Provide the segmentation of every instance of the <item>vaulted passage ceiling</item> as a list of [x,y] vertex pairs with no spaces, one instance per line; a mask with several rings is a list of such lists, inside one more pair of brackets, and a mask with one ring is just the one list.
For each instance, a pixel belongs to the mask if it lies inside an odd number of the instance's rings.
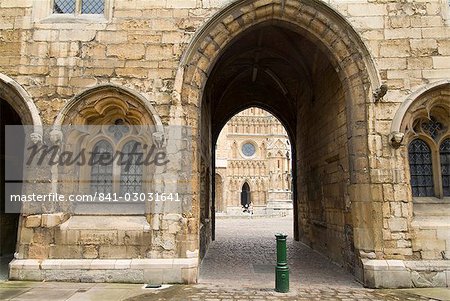
[[258,106],[266,109],[275,114],[287,127],[292,135],[295,131],[299,101],[312,101],[314,97],[314,91],[318,88],[326,88],[326,84],[320,82],[320,73],[326,70],[330,65],[329,60],[310,40],[299,34],[278,25],[267,24],[246,32],[236,39],[223,53],[211,73],[205,90],[206,102],[211,104],[212,114],[213,134],[217,135],[228,119],[241,110],[250,106]]

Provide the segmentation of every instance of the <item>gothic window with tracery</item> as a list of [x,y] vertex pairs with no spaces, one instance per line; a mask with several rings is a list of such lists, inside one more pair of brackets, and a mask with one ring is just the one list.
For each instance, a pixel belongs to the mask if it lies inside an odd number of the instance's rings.
[[105,0],[54,0],[53,5],[53,13],[58,14],[71,14],[75,15],[80,14],[103,14],[105,7]]
[[443,191],[443,195],[446,196],[450,196],[450,138],[448,138],[442,142],[440,148],[440,154],[441,172]]
[[450,147],[449,128],[447,120],[448,112],[438,107],[426,114],[420,113],[418,117],[412,121],[410,134],[411,138],[408,148],[408,152],[412,193],[414,197],[438,197],[440,198],[450,196]]
[[141,144],[136,141],[132,140],[125,144],[122,150],[123,157],[122,159],[125,164],[121,164],[120,183],[120,191],[121,195],[125,195],[127,193],[140,193],[141,191],[142,183],[143,165],[138,161],[142,161],[143,154]]
[[410,172],[411,180],[411,184],[413,196],[419,197],[434,196],[433,175],[432,162],[431,151],[428,145],[423,140],[419,139],[415,139],[410,143],[408,151],[409,155]]
[[104,135],[104,138],[94,144],[92,148],[92,165],[90,171],[90,188],[91,194],[100,193],[109,194],[116,193],[122,196],[129,194],[138,193],[142,192],[144,168],[144,157],[143,144],[135,139],[129,139],[136,136],[136,129],[125,124],[105,126],[98,135]]
[[437,139],[436,138],[440,133],[443,129],[443,125],[439,122],[433,117],[431,117],[429,121],[422,122],[421,125],[423,131],[430,135],[433,139]]
[[93,148],[92,155],[91,178],[91,192],[106,193],[111,193],[113,186],[113,149],[111,145],[107,140],[101,140],[97,142]]

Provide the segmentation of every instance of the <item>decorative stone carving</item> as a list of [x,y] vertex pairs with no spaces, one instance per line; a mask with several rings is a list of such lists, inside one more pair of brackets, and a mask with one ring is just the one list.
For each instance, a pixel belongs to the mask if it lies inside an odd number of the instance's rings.
[[386,94],[388,90],[388,86],[385,84],[383,84],[373,92],[373,100],[375,103],[381,101],[382,99]]
[[173,106],[174,105],[180,105],[181,103],[181,97],[180,93],[174,90],[171,94],[171,98]]
[[398,132],[391,132],[389,136],[389,141],[392,147],[393,147],[396,149],[400,147],[404,137],[404,133]]
[[38,133],[34,132],[30,134],[30,140],[31,140],[33,144],[38,144],[42,143],[42,135]]
[[63,134],[61,130],[57,129],[54,129],[49,133],[49,137],[52,144],[57,145],[61,144],[63,136]]
[[163,132],[156,132],[152,134],[154,143],[157,148],[161,148],[165,146],[165,136]]

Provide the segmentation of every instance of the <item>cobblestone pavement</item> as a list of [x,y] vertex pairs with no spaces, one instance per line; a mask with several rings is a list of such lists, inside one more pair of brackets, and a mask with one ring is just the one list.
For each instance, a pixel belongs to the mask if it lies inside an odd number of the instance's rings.
[[152,300],[163,301],[167,300],[176,301],[239,301],[247,300],[258,301],[268,300],[293,301],[311,301],[318,300],[333,301],[337,300],[342,301],[372,301],[385,300],[389,301],[400,300],[416,301],[445,300],[443,299],[431,299],[427,297],[416,295],[403,290],[398,290],[394,291],[390,290],[376,291],[364,289],[346,290],[340,290],[327,288],[317,289],[304,289],[286,294],[280,294],[272,291],[256,290],[229,289],[215,288],[208,287],[202,288],[198,286],[194,287],[176,287],[168,289],[164,292],[153,294],[145,294],[127,299],[127,301],[137,301]]
[[176,285],[160,290],[149,290],[138,284],[101,284],[85,283],[29,282],[14,281],[10,282],[0,282],[0,300],[25,301],[25,300],[48,301],[142,301],[239,301],[247,300],[254,301],[272,301],[276,300],[295,301],[320,300],[331,301],[335,300],[344,301],[397,301],[402,300],[415,301],[450,300],[450,290],[446,289],[387,290],[351,289],[323,288],[293,290],[286,294],[277,293],[272,290],[258,289],[225,288],[212,285]]
[[211,284],[233,287],[243,287],[263,289],[270,289],[274,287],[274,273],[276,261],[276,242],[274,234],[280,231],[288,234],[287,244],[288,248],[288,262],[290,269],[290,278],[291,288],[295,289],[332,287],[330,288],[350,289],[363,288],[360,284],[355,281],[353,275],[331,262],[327,258],[311,249],[302,243],[293,240],[293,222],[292,217],[279,217],[277,218],[254,218],[220,219],[216,220],[216,240],[211,245],[201,265],[200,283]]

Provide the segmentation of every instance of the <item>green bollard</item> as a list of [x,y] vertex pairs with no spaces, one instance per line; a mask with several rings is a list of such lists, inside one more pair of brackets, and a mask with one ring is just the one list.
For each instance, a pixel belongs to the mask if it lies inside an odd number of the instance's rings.
[[277,240],[277,263],[276,267],[275,290],[276,292],[285,293],[289,292],[289,268],[287,264],[286,238],[288,236],[285,234],[279,233],[275,235]]

